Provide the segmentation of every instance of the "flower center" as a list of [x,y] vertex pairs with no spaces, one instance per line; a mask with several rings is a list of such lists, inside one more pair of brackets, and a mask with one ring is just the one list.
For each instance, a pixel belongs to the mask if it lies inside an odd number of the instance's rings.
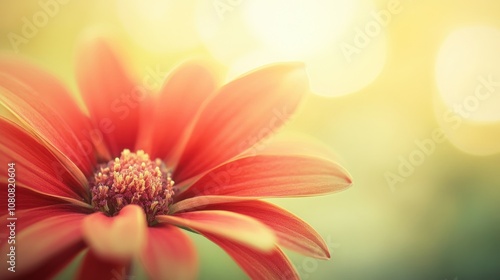
[[129,204],[135,204],[140,206],[144,209],[149,224],[154,223],[155,215],[168,214],[168,207],[172,202],[172,198],[175,193],[174,182],[171,178],[171,174],[166,168],[164,163],[158,159],[154,161],[150,160],[149,155],[140,150],[134,153],[126,149],[122,152],[120,157],[99,166],[93,177],[90,181],[90,189],[92,197],[92,205],[96,211],[100,211],[110,216],[116,216],[122,208]]

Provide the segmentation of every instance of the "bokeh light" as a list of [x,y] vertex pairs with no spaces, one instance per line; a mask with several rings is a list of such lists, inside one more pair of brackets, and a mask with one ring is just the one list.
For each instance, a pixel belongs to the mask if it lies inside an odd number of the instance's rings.
[[474,26],[461,28],[451,33],[445,40],[440,48],[436,63],[436,79],[440,95],[447,106],[463,118],[468,120],[484,122],[493,121],[500,121],[500,82],[500,58],[498,54],[500,49],[500,29],[486,26]]
[[228,80],[258,66],[281,61],[304,61],[310,76],[311,86],[313,93],[331,97],[355,93],[372,82],[382,70],[386,60],[387,44],[385,30],[401,10],[401,6],[390,11],[386,8],[378,11],[373,3],[364,1],[362,6],[358,1],[337,0],[333,1],[317,0],[315,1],[230,1],[215,11],[208,1],[200,1],[197,14],[198,22],[198,30],[205,46],[216,59],[229,66]]
[[196,47],[199,43],[194,23],[186,18],[193,18],[194,1],[151,0],[117,0],[116,2],[119,18],[125,29],[135,41],[142,46],[145,50],[161,53],[169,52],[173,50],[180,51]]
[[[331,260],[319,260],[286,252],[302,278],[309,280],[338,279],[497,279],[499,274],[500,192],[500,23],[500,1],[330,0],[182,0],[97,0],[79,1],[57,0],[27,0],[23,1],[0,1],[0,55],[19,56],[53,73],[77,96],[78,90],[75,75],[75,50],[86,32],[111,34],[131,74],[140,82],[154,76],[157,89],[170,69],[183,61],[200,58],[214,67],[215,74],[221,84],[265,64],[292,61],[304,62],[309,77],[311,92],[297,113],[278,135],[279,140],[301,140],[304,134],[330,149],[353,177],[355,185],[346,191],[328,196],[294,199],[270,199],[275,203],[299,216],[316,228],[331,249]],[[245,274],[222,249],[196,233],[189,233],[198,251],[200,279],[242,279]],[[61,3],[44,24],[28,32],[27,22],[33,22],[33,16],[46,12],[43,3]],[[81,254],[69,267],[54,279],[71,279],[82,259]],[[133,279],[146,279],[140,268],[134,268]],[[16,46],[10,39],[13,33],[26,39]],[[421,155],[421,160],[415,164],[410,162],[413,155]],[[444,132],[441,141],[435,141],[435,132]],[[396,178],[392,183],[387,180],[387,173]]]
[[436,98],[437,117],[440,124],[450,140],[456,147],[465,152],[477,155],[488,155],[500,152],[500,99],[500,57],[498,53],[500,46],[500,30],[493,27],[480,25],[458,28],[447,36],[439,50],[436,62],[436,83],[438,88],[439,98]]
[[272,49],[279,53],[283,53],[293,55],[298,58],[310,56],[319,51],[329,46],[336,41],[352,21],[357,3],[357,1],[329,0],[315,0],[311,1],[289,0],[278,0],[274,1],[258,0],[253,1],[248,1],[243,10],[243,16],[253,35],[267,47]]

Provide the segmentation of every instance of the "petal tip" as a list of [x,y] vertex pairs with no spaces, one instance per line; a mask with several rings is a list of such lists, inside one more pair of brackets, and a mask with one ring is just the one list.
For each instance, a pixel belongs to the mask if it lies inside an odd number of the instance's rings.
[[117,216],[109,217],[102,213],[98,212],[85,217],[82,224],[83,238],[96,255],[103,259],[110,261],[125,261],[129,260],[135,255],[142,250],[145,245],[146,231],[147,224],[144,211],[142,208],[136,205],[126,205]]
[[324,250],[325,255],[322,257],[320,258],[325,260],[329,260],[331,259],[331,255],[328,249],[327,248],[325,252]]
[[337,166],[335,168],[337,173],[338,172],[341,174],[338,174],[342,181],[342,182],[338,184],[342,187],[341,190],[342,190],[346,189],[350,187],[354,184],[353,180],[353,176],[348,172],[346,168],[335,162],[331,162],[333,163]]

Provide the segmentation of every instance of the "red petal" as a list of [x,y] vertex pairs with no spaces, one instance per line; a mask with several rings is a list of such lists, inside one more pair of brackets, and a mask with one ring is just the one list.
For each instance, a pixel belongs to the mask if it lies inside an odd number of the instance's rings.
[[299,279],[299,277],[293,266],[285,255],[278,247],[274,247],[272,251],[268,252],[262,252],[209,234],[203,233],[207,238],[219,246],[230,255],[233,259],[247,274],[252,279]]
[[198,262],[195,249],[190,239],[179,229],[173,226],[166,224],[160,224],[156,226],[148,228],[147,233],[147,244],[141,255],[141,260],[144,267],[152,279],[196,279],[198,267]]
[[247,200],[253,200],[256,198],[249,197],[227,196],[213,196],[207,195],[209,196],[198,196],[185,199],[178,202],[174,204],[170,207],[170,212],[171,214],[184,212],[188,212],[198,210],[204,210],[207,205],[224,203],[244,201]]
[[180,182],[202,173],[222,163],[243,152],[256,143],[266,138],[280,127],[295,110],[303,94],[308,91],[307,77],[302,66],[297,64],[282,64],[268,67],[254,72],[232,82],[221,88],[219,92],[206,106],[201,112],[173,177]]
[[0,140],[0,165],[6,167],[0,171],[0,177],[4,178],[3,182],[7,181],[8,174],[7,163],[15,163],[15,183],[18,187],[23,186],[45,194],[71,198],[77,200],[82,201],[84,197],[88,195],[87,187],[86,185],[87,181],[83,174],[77,168],[68,169],[60,161],[47,147],[38,140],[29,135],[21,128],[14,124],[0,118],[0,130],[4,133]]
[[326,259],[330,257],[329,251],[327,245],[321,237],[312,227],[296,216],[284,209],[263,201],[239,201],[241,202],[230,203],[214,204],[205,206],[204,210],[221,210],[234,212],[255,218],[268,226],[274,230],[278,239],[278,244],[303,254],[317,258],[321,258]]
[[284,156],[261,155],[253,157],[240,158],[216,168],[210,171],[197,181],[188,189],[175,198],[177,202],[194,196],[211,195],[222,195],[252,197],[289,197],[319,195],[342,190],[351,185],[351,179],[345,170],[336,163],[319,158],[302,156]]
[[[32,189],[17,185],[15,191],[16,197],[23,198],[16,200],[16,210],[28,210],[33,208],[65,204],[70,204],[74,206],[78,206],[83,209],[93,209],[90,205],[82,201],[66,197],[62,197],[38,192]],[[8,188],[6,183],[0,185],[0,197],[7,197],[8,193]],[[0,209],[7,209],[7,200],[0,200]]]
[[[17,271],[26,272],[30,271],[56,256],[65,252],[70,248],[76,245],[82,241],[81,228],[81,224],[84,214],[64,214],[44,219],[25,228],[20,225],[25,221],[21,220],[16,221],[16,227],[17,231],[16,240],[16,268]],[[10,251],[10,244],[4,244],[0,251],[2,256],[6,256]],[[12,273],[6,269],[0,270],[0,278],[5,279],[7,273]]]
[[[83,132],[88,133],[90,129],[90,124],[88,119],[84,114],[71,94],[63,84],[58,79],[35,66],[27,62],[20,59],[5,57],[0,57],[0,72],[8,74],[30,87],[36,92],[42,95],[43,102],[59,114],[67,123],[69,127],[73,128],[78,139],[84,139],[79,134]],[[79,129],[85,130],[80,131]]]
[[[23,279],[31,279],[35,278],[40,279],[49,279],[64,268],[72,259],[86,247],[82,240],[75,244],[62,249],[59,253],[47,258],[42,258],[39,264],[35,264],[34,266],[22,271],[16,271],[16,275],[25,277]],[[16,232],[21,233],[23,230],[32,226],[39,222],[45,222],[44,220],[59,217],[64,218],[70,213],[82,212],[82,209],[71,205],[61,205],[49,206],[34,208],[36,209],[22,210],[17,203],[16,208],[15,217],[17,218],[15,228]],[[6,244],[9,239],[0,239],[0,248],[5,245],[9,248],[10,244]],[[22,202],[23,197],[18,196],[19,192],[19,188],[16,192],[17,201]],[[10,222],[7,218],[13,218],[6,214],[5,216],[0,217],[2,220]],[[6,205],[4,209],[8,209]],[[35,275],[38,277],[31,277]]]
[[140,103],[145,97],[146,92],[143,87],[136,86],[126,71],[112,48],[103,40],[97,39],[87,43],[82,47],[77,60],[77,78],[81,93],[93,120],[96,126],[100,128],[104,134],[104,138],[110,151],[112,156],[119,155],[123,149],[134,147],[138,130],[139,120],[139,111]]
[[101,259],[95,254],[90,250],[88,250],[79,269],[77,273],[77,279],[86,280],[90,279],[95,280],[110,280],[129,279],[129,272],[130,268],[128,263],[117,263],[113,262],[105,261]]
[[171,161],[172,157],[171,153],[176,150],[175,147],[181,144],[180,141],[183,136],[188,130],[199,111],[202,104],[215,90],[215,81],[213,75],[204,65],[194,62],[190,62],[182,65],[173,71],[165,83],[158,96],[154,101],[151,107],[146,109],[143,113],[140,136],[136,148],[146,150],[154,158],[166,158]]
[[[20,232],[24,229],[37,223],[45,219],[61,216],[65,216],[69,214],[82,215],[88,214],[90,213],[89,209],[81,208],[81,207],[69,204],[57,204],[59,205],[43,206],[34,208],[26,210],[19,210],[16,205],[15,217],[21,222],[16,223],[16,231]],[[4,220],[6,220],[13,217],[8,214],[11,212],[7,212],[6,214],[0,217]]]
[[1,118],[6,118],[24,128],[27,132],[49,148],[67,167],[74,169],[73,173],[76,174],[80,173],[81,178],[81,182],[85,181],[85,175],[90,175],[95,162],[93,145],[90,140],[86,141],[82,136],[85,132],[86,127],[71,127],[70,125],[58,111],[46,104],[41,93],[36,91],[28,85],[24,84],[10,76],[0,73],[0,108],[4,108],[7,114],[3,113]]
[[[76,244],[69,247],[62,252],[47,260],[36,268],[26,275],[23,272],[22,279],[53,279],[67,267],[86,247],[86,246],[82,240]],[[20,272],[17,276],[21,276]]]
[[175,215],[164,215],[156,217],[159,222],[165,222],[182,227],[186,227],[198,232],[207,233],[247,245],[255,248],[259,250],[267,250],[273,248],[276,240],[273,231],[260,222],[252,218],[242,215],[225,211],[201,211],[195,212],[180,213]]
[[102,212],[95,213],[85,217],[83,224],[83,231],[84,237],[89,246],[100,258],[112,261],[124,261],[128,260],[139,253],[145,244],[146,227],[147,225],[144,210],[140,207],[136,205],[127,205],[121,210],[117,216],[111,217],[106,217]]

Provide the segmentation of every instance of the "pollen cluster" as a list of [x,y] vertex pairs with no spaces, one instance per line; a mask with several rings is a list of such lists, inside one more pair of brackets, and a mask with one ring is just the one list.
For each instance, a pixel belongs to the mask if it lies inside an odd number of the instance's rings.
[[96,211],[100,211],[110,216],[116,216],[122,208],[129,204],[135,204],[141,206],[145,211],[149,224],[153,223],[156,215],[167,214],[169,205],[175,192],[174,187],[174,182],[162,161],[158,159],[154,161],[150,160],[149,155],[140,150],[135,153],[130,152],[130,150],[126,149],[122,152],[120,157],[101,165],[96,171],[90,181],[90,187],[92,198],[92,205]]

